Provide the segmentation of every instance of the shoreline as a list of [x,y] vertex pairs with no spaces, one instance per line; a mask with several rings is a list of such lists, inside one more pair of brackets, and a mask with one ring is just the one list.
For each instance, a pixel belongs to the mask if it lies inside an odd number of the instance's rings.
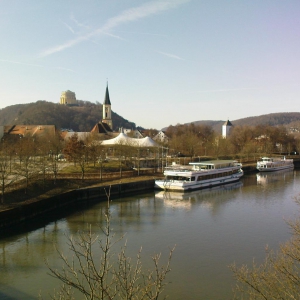
[[127,178],[100,183],[72,189],[65,189],[63,192],[62,189],[53,190],[30,199],[20,202],[12,203],[8,205],[0,210],[0,236],[8,231],[13,231],[24,224],[28,225],[29,222],[35,223],[38,218],[47,218],[47,216],[55,216],[55,214],[59,215],[86,205],[107,200],[107,193],[109,193],[111,199],[121,198],[128,195],[153,190],[155,178],[148,176],[142,176],[138,178]]
[[[20,226],[34,226],[38,219],[50,217],[55,218],[68,212],[86,205],[107,200],[107,194],[109,190],[110,200],[133,194],[140,193],[154,190],[154,181],[163,175],[159,174],[147,175],[142,175],[138,177],[121,178],[104,182],[97,182],[88,180],[84,181],[84,186],[76,186],[73,181],[72,187],[68,184],[63,187],[53,188],[46,192],[42,193],[23,201],[16,201],[1,207],[0,208],[0,236],[8,232],[21,229]],[[243,167],[244,173],[251,173],[257,171],[254,164],[250,164]]]

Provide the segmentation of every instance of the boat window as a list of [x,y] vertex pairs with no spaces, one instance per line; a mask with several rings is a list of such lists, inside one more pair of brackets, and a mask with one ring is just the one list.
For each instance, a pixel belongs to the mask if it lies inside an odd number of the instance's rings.
[[189,179],[192,179],[189,181],[195,181],[195,176],[193,176]]

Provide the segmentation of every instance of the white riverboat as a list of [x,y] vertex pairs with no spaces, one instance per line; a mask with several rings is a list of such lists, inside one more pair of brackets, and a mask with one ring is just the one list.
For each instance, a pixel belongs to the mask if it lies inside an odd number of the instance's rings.
[[269,172],[287,169],[292,169],[294,168],[293,159],[286,159],[285,157],[281,158],[274,158],[266,157],[262,157],[262,159],[261,160],[257,162],[257,170],[259,170],[261,172]]
[[213,160],[215,161],[197,162],[192,162],[187,165],[181,165],[173,164],[170,166],[165,168],[164,173],[165,178],[156,180],[155,183],[155,188],[157,189],[173,191],[186,191],[212,187],[238,181],[243,175],[242,164],[234,160]]

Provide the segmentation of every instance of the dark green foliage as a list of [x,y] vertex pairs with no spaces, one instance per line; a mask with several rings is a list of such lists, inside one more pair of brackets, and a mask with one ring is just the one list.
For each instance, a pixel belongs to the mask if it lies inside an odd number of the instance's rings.
[[[89,132],[102,118],[102,104],[96,104],[86,101],[79,101],[79,106],[68,106],[40,100],[34,103],[20,104],[6,107],[0,111],[0,125],[13,125],[17,124],[20,125],[24,124],[37,125],[55,125],[59,129],[63,128],[72,129],[75,131]],[[112,117],[114,128],[115,129],[122,127],[135,129],[135,123],[130,122],[112,111]]]

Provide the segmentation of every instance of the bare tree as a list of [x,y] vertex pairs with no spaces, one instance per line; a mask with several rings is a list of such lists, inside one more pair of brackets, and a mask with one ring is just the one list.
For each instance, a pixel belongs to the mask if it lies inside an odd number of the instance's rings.
[[5,193],[7,188],[18,179],[18,175],[12,167],[12,155],[11,157],[12,147],[5,141],[3,141],[1,145],[0,154],[0,178],[1,198],[1,204],[4,204]]
[[29,184],[30,180],[34,173],[38,172],[37,171],[35,167],[34,161],[33,156],[34,158],[34,147],[35,149],[34,141],[31,136],[25,136],[20,139],[20,147],[18,150],[19,154],[19,159],[20,163],[19,166],[15,169],[18,171],[19,175],[25,179],[25,192],[26,194],[29,186]]
[[174,248],[170,250],[168,259],[166,265],[162,266],[159,263],[161,255],[159,254],[153,256],[154,270],[143,271],[141,259],[141,248],[138,253],[135,261],[126,255],[126,243],[120,247],[118,254],[114,252],[119,243],[123,238],[116,238],[111,229],[111,217],[108,194],[108,207],[105,213],[105,226],[101,227],[102,237],[92,234],[91,226],[87,232],[79,232],[77,239],[71,236],[67,239],[69,248],[74,257],[70,260],[61,252],[57,250],[60,258],[63,264],[62,270],[55,269],[47,263],[51,275],[61,281],[60,289],[52,296],[52,299],[75,299],[73,296],[75,291],[82,295],[84,299],[126,299],[130,300],[147,299],[159,299],[167,283],[165,280],[167,275],[170,271],[170,264]]
[[281,246],[279,251],[277,252],[267,250],[267,254],[265,260],[262,264],[257,265],[254,261],[251,268],[245,265],[238,267],[235,264],[230,267],[234,274],[237,284],[235,290],[235,299],[263,299],[267,300],[280,299],[284,300],[289,299],[299,299],[300,291],[300,218],[296,221],[289,224],[293,232],[292,238],[288,242]]
[[48,138],[49,148],[48,150],[49,152],[49,169],[52,173],[54,178],[54,184],[56,184],[56,182],[58,171],[58,164],[57,162],[58,158],[62,151],[62,140],[59,132],[56,132],[55,135],[49,135],[45,137]]

